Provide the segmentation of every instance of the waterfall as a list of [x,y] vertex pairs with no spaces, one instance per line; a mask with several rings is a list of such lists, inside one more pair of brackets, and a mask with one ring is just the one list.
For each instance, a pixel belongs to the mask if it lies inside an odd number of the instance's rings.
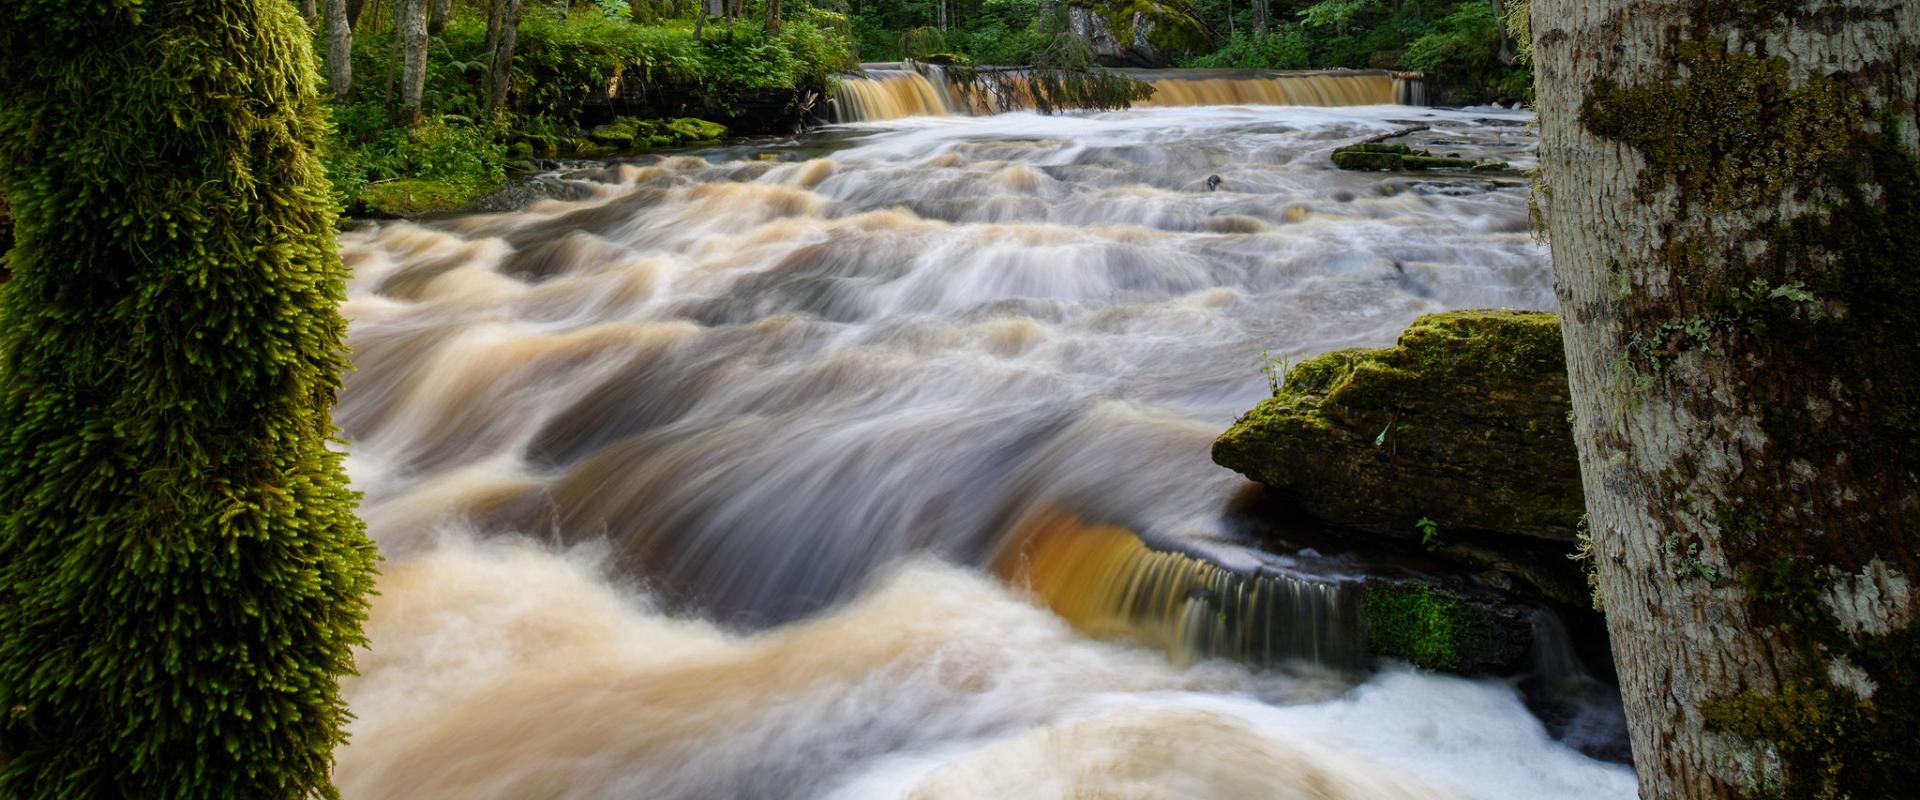
[[999,559],[999,570],[1011,583],[1028,589],[1064,618],[1094,635],[1135,638],[1152,642],[1179,659],[1225,658],[1261,666],[1298,662],[1338,669],[1358,668],[1366,663],[1367,655],[1360,632],[1359,584],[1334,577],[1307,578],[1258,567],[1237,571],[1185,553],[1153,549],[1131,532],[1112,526],[1088,525],[1065,515],[1043,515]]
[[[1134,104],[1141,107],[1175,107],[1213,105],[1286,105],[1323,107],[1394,104],[1424,106],[1426,102],[1424,79],[1417,73],[1363,70],[1294,71],[1178,69],[1174,70],[1121,69],[1113,72],[1152,84],[1154,96]],[[983,91],[966,92],[972,102],[953,90],[946,67],[908,62],[865,65],[861,73],[838,76],[833,94],[836,122],[869,122],[917,116],[975,115],[1031,107],[1031,100],[1017,95],[1002,100],[1000,110],[982,100]],[[1017,86],[1020,71],[997,68],[981,68],[1012,79]]]

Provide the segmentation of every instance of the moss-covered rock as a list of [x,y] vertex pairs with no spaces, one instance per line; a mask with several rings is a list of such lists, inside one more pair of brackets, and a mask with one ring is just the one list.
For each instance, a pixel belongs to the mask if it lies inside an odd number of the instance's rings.
[[1376,656],[1401,659],[1423,668],[1466,674],[1513,671],[1523,666],[1532,642],[1532,624],[1525,609],[1499,600],[1431,584],[1377,581],[1369,581],[1361,601],[1361,620],[1369,651]]
[[607,124],[598,126],[589,131],[588,138],[594,143],[617,149],[630,149],[639,133],[637,120],[623,118]]
[[461,208],[476,198],[496,188],[494,184],[480,184],[438,180],[409,178],[369,184],[355,194],[352,212],[361,215],[397,217],[413,216],[433,211]]
[[1339,148],[1332,153],[1332,160],[1339,169],[1362,171],[1391,171],[1468,170],[1475,172],[1498,172],[1510,170],[1509,164],[1492,159],[1477,161],[1447,157],[1434,156],[1430,152],[1396,144],[1363,143]]
[[592,144],[616,152],[719,142],[729,131],[724,125],[692,117],[653,120],[624,117],[592,129],[587,138]]
[[718,141],[727,135],[726,125],[691,117],[671,119],[664,122],[663,127],[670,132],[682,143],[693,143]]
[[1409,539],[1423,538],[1418,521],[1431,519],[1443,540],[1452,531],[1476,531],[1572,543],[1584,501],[1568,416],[1571,410],[1557,316],[1546,312],[1464,311],[1422,316],[1406,329],[1392,349],[1339,351],[1310,359],[1291,369],[1281,390],[1240,418],[1213,446],[1213,460],[1261,483],[1316,517],[1346,527]]

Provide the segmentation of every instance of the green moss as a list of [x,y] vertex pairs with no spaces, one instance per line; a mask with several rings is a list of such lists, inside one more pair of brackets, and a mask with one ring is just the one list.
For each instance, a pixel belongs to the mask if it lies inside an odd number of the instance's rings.
[[405,217],[433,211],[460,208],[495,187],[494,185],[465,183],[441,180],[408,178],[366,185],[355,197],[355,210],[359,213],[376,216]]
[[1730,53],[1720,40],[1683,42],[1677,49],[1677,60],[1686,72],[1685,79],[1624,87],[1601,82],[1587,96],[1581,112],[1582,123],[1595,134],[1632,145],[1648,163],[1639,191],[1646,196],[1670,182],[1679,186],[1681,203],[1703,202],[1708,209],[1747,208],[1777,203],[1782,191],[1803,185],[1829,160],[1844,152],[1859,121],[1839,85],[1819,76],[1793,87],[1785,59],[1762,59],[1742,53]]
[[[1763,569],[1750,569],[1742,575],[1743,587],[1756,602],[1763,622],[1783,629],[1794,641],[1814,644],[1813,656],[1797,662],[1773,691],[1748,690],[1711,700],[1702,708],[1710,729],[1773,745],[1788,768],[1780,785],[1764,787],[1762,796],[1784,798],[1850,798],[1899,796],[1917,777],[1910,746],[1920,735],[1920,626],[1910,622],[1903,628],[1876,636],[1852,636],[1838,628],[1822,606],[1820,595],[1825,583],[1810,566],[1791,558],[1777,558]],[[1868,696],[1838,684],[1824,665],[1835,659],[1859,671],[1870,683]],[[1731,527],[1752,524],[1752,518],[1723,508],[1719,514]]]
[[277,0],[150,0],[146,2],[0,2],[0,192],[12,205],[18,238],[0,304],[0,797],[206,799],[335,797],[328,776],[349,715],[335,682],[353,669],[375,554],[354,509],[330,415],[345,364],[344,270],[334,248],[335,207],[316,152],[325,128],[308,29],[291,4]]
[[1566,418],[1570,409],[1558,317],[1550,313],[1491,310],[1427,315],[1412,322],[1392,349],[1334,351],[1293,366],[1277,393],[1239,418],[1213,445],[1214,460],[1299,500],[1306,511],[1329,521],[1391,536],[1406,536],[1417,519],[1427,515],[1448,529],[1502,532],[1572,542],[1583,507],[1577,458]]
[[659,120],[620,118],[611,123],[595,127],[588,136],[592,142],[615,151],[625,151],[655,147],[678,146],[716,142],[727,134],[727,126],[695,118],[678,118]]
[[1430,152],[1396,144],[1363,143],[1337,148],[1332,154],[1332,159],[1337,167],[1348,170],[1379,171],[1471,170],[1478,172],[1498,171],[1508,169],[1508,164],[1496,161],[1477,162],[1470,160],[1433,156]]
[[1462,666],[1463,648],[1468,648],[1490,625],[1483,610],[1426,586],[1388,587],[1369,587],[1362,599],[1362,621],[1370,650],[1376,655],[1402,659],[1422,668],[1458,672]]

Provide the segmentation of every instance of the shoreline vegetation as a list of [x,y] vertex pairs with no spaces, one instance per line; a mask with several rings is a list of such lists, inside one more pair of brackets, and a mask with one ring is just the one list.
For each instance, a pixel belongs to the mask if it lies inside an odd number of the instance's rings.
[[1384,68],[1425,70],[1439,105],[1524,99],[1530,75],[1492,0],[1252,0],[757,0],[304,0],[301,5],[330,78],[332,129],[321,151],[336,198],[348,218],[406,217],[467,206],[506,185],[510,173],[531,171],[534,159],[601,158],[651,149],[699,145],[730,137],[797,133],[825,106],[836,74],[858,69],[860,61],[914,60],[951,65],[1030,65],[1061,74],[1063,82],[1096,84],[1107,66],[1143,65],[1249,69]]

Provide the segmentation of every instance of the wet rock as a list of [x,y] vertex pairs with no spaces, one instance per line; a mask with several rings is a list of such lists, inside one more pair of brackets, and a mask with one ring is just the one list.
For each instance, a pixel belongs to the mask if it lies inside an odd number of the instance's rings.
[[1132,14],[1130,36],[1127,41],[1121,42],[1108,15],[1089,8],[1071,6],[1068,10],[1069,31],[1086,43],[1096,61],[1105,66],[1152,68],[1163,68],[1171,65],[1171,58],[1151,40],[1157,21],[1145,13]]
[[1263,484],[1276,499],[1337,527],[1415,545],[1523,593],[1583,606],[1584,581],[1567,558],[1585,505],[1569,418],[1570,406],[1557,316],[1546,312],[1466,311],[1423,316],[1405,330],[1394,348],[1330,352],[1293,367],[1279,392],[1241,417],[1213,446],[1213,460]]
[[1376,657],[1401,659],[1419,667],[1462,674],[1511,673],[1526,668],[1533,641],[1532,609],[1495,593],[1436,582],[1368,579],[1361,600],[1361,622],[1368,650]]
[[1509,164],[1493,159],[1485,159],[1478,161],[1452,157],[1433,156],[1429,151],[1415,149],[1406,145],[1374,143],[1363,143],[1337,148],[1332,155],[1332,160],[1339,169],[1362,171],[1398,171],[1465,170],[1481,173],[1510,171]]
[[519,210],[539,201],[548,199],[579,200],[591,197],[595,193],[592,186],[576,181],[565,180],[542,176],[515,181],[468,204],[464,210],[472,212],[492,213]]

